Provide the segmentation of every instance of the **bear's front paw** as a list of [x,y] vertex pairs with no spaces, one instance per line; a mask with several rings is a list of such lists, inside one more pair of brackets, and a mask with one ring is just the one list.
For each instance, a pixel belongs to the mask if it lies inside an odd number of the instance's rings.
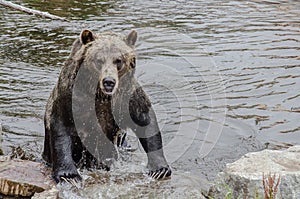
[[155,180],[162,179],[163,179],[167,177],[171,176],[172,171],[171,170],[169,167],[164,167],[157,170],[153,171],[151,171],[147,174],[152,178],[157,179]]
[[72,184],[76,183],[82,180],[82,178],[78,172],[75,166],[72,168],[64,168],[58,169],[53,173],[53,177],[56,182],[57,183],[64,182],[68,182]]

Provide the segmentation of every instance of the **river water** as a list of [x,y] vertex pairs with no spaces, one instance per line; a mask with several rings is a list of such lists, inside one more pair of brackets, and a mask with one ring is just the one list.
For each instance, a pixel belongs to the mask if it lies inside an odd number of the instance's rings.
[[[43,117],[46,102],[56,82],[60,69],[67,57],[72,43],[82,29],[87,28],[96,32],[111,31],[127,34],[133,29],[137,30],[139,37],[136,48],[138,56],[136,76],[150,97],[157,115],[160,127],[162,129],[166,156],[172,167],[174,174],[171,179],[159,182],[153,181],[142,174],[145,170],[146,158],[141,150],[125,155],[123,159],[116,163],[113,172],[107,173],[101,171],[85,175],[88,187],[79,191],[63,188],[62,197],[71,198],[142,198],[146,194],[153,198],[166,198],[199,197],[201,190],[205,190],[226,163],[234,161],[247,152],[270,148],[279,149],[300,143],[300,126],[299,122],[300,100],[300,2],[296,0],[260,0],[240,1],[236,0],[160,1],[69,1],[54,0],[46,1],[25,0],[13,2],[35,9],[68,18],[69,22],[53,21],[29,15],[0,6],[0,120],[3,130],[3,145],[5,153],[10,153],[12,147],[20,146],[39,160],[42,149],[44,132]],[[129,131],[129,139],[133,147],[140,149],[135,137]]]

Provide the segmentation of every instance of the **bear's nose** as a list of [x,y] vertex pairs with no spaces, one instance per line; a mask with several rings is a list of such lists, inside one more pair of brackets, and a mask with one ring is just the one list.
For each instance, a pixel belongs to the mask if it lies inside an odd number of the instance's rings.
[[112,92],[116,83],[116,80],[111,77],[108,77],[104,78],[102,82],[103,84],[103,86],[106,92]]

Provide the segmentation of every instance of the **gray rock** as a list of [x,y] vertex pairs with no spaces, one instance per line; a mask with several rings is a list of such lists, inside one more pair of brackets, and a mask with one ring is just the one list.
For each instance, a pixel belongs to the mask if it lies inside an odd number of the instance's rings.
[[246,198],[264,198],[263,175],[268,176],[275,176],[274,188],[280,175],[280,179],[278,187],[277,198],[283,198],[296,199],[300,198],[300,146],[294,146],[288,149],[280,151],[274,150],[265,150],[258,152],[249,153],[245,155],[240,159],[233,163],[227,164],[226,169],[219,174],[219,181],[210,188],[209,195],[217,199],[220,198],[224,198],[226,194],[231,193],[233,198],[239,198],[237,197]]
[[42,192],[50,189],[55,185],[50,177],[49,172],[43,164],[26,160],[13,159],[13,160],[6,156],[0,156],[0,194],[17,197],[22,196],[31,196],[37,192]]
[[55,187],[57,186],[53,186],[51,189],[43,191],[44,192],[39,193],[35,193],[33,197],[30,199],[58,199],[59,197],[59,190]]

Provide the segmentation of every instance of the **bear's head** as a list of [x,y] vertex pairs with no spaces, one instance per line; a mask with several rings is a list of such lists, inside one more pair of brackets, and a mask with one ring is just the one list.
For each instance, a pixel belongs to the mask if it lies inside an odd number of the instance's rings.
[[115,33],[109,32],[100,34],[96,34],[91,31],[86,29],[81,32],[80,37],[80,43],[86,47],[85,57],[84,59],[86,64],[99,70],[99,86],[102,92],[106,95],[113,95],[118,88],[120,78],[129,72],[134,71],[135,65],[135,59],[134,46],[137,39],[137,32],[133,30],[125,37]]

